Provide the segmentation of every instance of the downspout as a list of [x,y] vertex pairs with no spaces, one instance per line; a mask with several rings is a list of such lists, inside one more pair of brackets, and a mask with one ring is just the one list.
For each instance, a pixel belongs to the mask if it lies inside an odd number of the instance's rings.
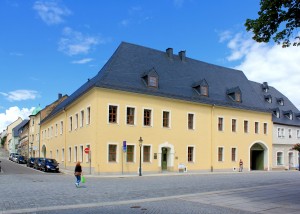
[[213,138],[213,126],[214,116],[214,112],[215,104],[212,105],[211,116],[211,171],[212,173],[214,169],[213,162],[213,150],[214,148],[213,141],[214,143]]

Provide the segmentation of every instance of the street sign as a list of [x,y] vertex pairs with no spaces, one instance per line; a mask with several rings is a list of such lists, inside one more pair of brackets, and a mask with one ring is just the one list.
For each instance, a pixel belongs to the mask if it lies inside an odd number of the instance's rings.
[[126,141],[123,141],[123,152],[126,152],[127,147],[126,143],[127,145]]
[[84,151],[87,155],[90,151],[90,147],[89,149],[88,147],[84,149]]

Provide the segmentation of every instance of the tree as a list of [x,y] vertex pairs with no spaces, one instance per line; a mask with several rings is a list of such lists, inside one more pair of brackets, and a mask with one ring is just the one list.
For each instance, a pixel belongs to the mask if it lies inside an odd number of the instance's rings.
[[[300,36],[297,31],[300,27],[300,0],[260,0],[260,10],[258,13],[259,17],[256,19],[247,19],[245,23],[246,29],[248,31],[252,31],[254,34],[253,39],[258,42],[269,42],[272,35],[276,35],[272,39],[278,44],[282,44],[282,47],[289,47],[293,43],[293,46],[300,46]],[[293,42],[290,41],[291,38],[296,40]]]

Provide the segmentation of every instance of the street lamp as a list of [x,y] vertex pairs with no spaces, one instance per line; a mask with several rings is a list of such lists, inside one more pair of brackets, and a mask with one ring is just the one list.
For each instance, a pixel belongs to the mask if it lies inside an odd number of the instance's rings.
[[140,153],[140,157],[139,170],[139,176],[142,176],[141,160],[141,149],[143,142],[143,140],[141,136],[139,140]]

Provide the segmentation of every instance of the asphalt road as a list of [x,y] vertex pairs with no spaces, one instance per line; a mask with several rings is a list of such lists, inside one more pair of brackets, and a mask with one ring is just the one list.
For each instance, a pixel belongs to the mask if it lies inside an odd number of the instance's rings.
[[62,173],[46,173],[37,171],[3,159],[4,172],[0,174],[0,214],[17,213],[61,213],[65,214],[74,213],[176,213],[226,213],[239,213],[243,214],[250,213],[300,213],[300,206],[298,202],[300,195],[300,172],[296,171],[272,172],[218,173],[194,174],[139,176],[120,177],[86,176],[87,183],[81,184],[80,188],[76,188],[74,176]]

